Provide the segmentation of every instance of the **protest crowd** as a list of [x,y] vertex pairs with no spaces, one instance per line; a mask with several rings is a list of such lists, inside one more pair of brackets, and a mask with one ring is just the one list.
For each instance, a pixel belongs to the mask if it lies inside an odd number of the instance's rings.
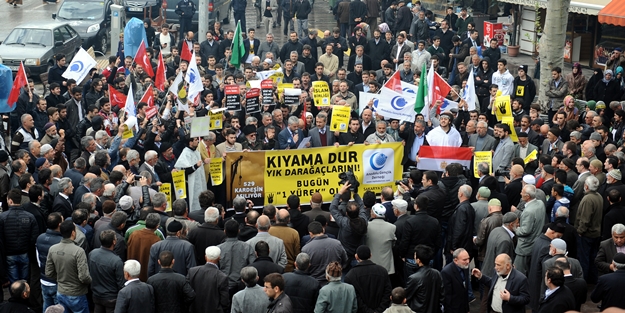
[[[470,312],[470,302],[479,301],[480,312],[578,312],[589,296],[601,311],[611,307],[625,309],[622,285],[625,274],[625,101],[624,55],[617,48],[603,71],[597,68],[592,77],[585,77],[576,63],[569,75],[554,66],[547,90],[538,90],[538,78],[523,64],[513,76],[494,39],[485,48],[466,9],[458,17],[450,12],[439,24],[421,6],[392,2],[381,10],[378,1],[340,1],[335,8],[338,26],[321,34],[300,21],[282,46],[269,33],[261,40],[242,20],[235,30],[225,30],[216,22],[206,34],[182,33],[176,38],[165,23],[156,33],[148,24],[145,40],[131,53],[121,44],[104,69],[90,68],[79,80],[67,78],[73,61],[57,54],[44,92],[20,71],[15,82],[24,81],[4,131],[10,145],[0,140],[0,280],[11,296],[0,307],[0,312],[129,312],[336,313]],[[390,183],[378,194],[353,188],[353,181],[345,182],[331,200],[316,192],[306,204],[296,195],[289,195],[285,206],[269,204],[257,208],[245,197],[226,198],[226,182],[216,183],[210,164],[223,162],[229,153],[277,150],[301,150],[331,146],[377,145],[395,142],[403,144],[403,180]],[[282,11],[304,18],[311,7],[306,0]],[[170,192],[176,176],[185,180],[186,198]],[[272,22],[272,0],[261,18],[267,30]],[[543,104],[536,102],[540,91],[549,99]],[[335,111],[349,112],[339,123]]]

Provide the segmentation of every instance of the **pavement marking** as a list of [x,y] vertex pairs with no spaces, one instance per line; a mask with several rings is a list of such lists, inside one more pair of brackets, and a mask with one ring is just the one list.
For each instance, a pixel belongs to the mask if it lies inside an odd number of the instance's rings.
[[32,9],[37,9],[46,5],[48,4],[42,4],[40,5],[35,7]]

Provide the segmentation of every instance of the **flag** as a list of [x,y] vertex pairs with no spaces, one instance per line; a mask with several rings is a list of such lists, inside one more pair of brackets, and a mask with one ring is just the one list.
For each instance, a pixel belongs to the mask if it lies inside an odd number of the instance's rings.
[[[436,103],[436,101],[444,102],[447,96],[452,88],[438,73],[434,71],[434,75],[432,85],[429,90],[432,92],[432,104]],[[440,114],[440,109],[442,105],[437,108],[437,114]]]
[[67,79],[72,79],[76,80],[79,85],[88,74],[91,69],[97,67],[97,62],[81,47],[74,57],[64,73],[61,76]]
[[442,103],[440,107],[439,106],[439,111],[442,112],[448,111],[454,108],[458,108],[459,104],[459,103],[445,98],[445,99],[442,100]]
[[151,84],[146,90],[139,102],[143,102],[148,104],[148,107],[150,107],[154,106],[154,99],[153,92]]
[[399,71],[395,71],[395,72],[391,77],[384,85],[383,87],[385,87],[401,94],[403,89],[402,88],[401,80]]
[[149,77],[154,77],[154,72],[152,67],[151,62],[147,55],[145,43],[143,40],[140,45],[134,58],[134,60],[137,65],[141,65],[145,72]]
[[137,50],[142,40],[143,41],[147,42],[147,38],[146,31],[143,20],[134,17],[127,21],[125,28],[123,27],[124,38],[123,47],[125,56],[132,56],[136,55]]
[[181,60],[185,60],[190,62],[192,55],[190,50],[187,44],[186,40],[183,40],[182,47],[180,54]]
[[162,53],[159,53],[159,57],[156,75],[155,80],[155,87],[161,92],[165,90],[166,74],[166,68],[163,60]]
[[7,102],[12,111],[13,110],[21,92],[22,88],[28,84],[27,78],[24,66],[22,62],[20,62],[20,66],[18,71],[16,74]]
[[375,112],[379,103],[379,100],[381,96],[380,94],[365,92],[360,91],[358,99],[359,99],[359,115],[361,115],[364,109],[367,108],[369,101],[373,100],[372,111]]
[[411,101],[409,102],[414,102],[417,96],[418,88],[418,86],[414,84],[408,83],[407,83],[403,81],[401,83],[403,96],[405,96],[407,100]]
[[380,98],[375,112],[381,115],[388,119],[399,119],[400,122],[405,121],[413,122],[415,117],[415,113],[413,107],[402,95],[402,94],[385,87],[381,87]]
[[[424,99],[425,104],[424,108],[421,112],[421,113],[424,117],[425,122],[430,120],[430,116],[429,115],[431,110],[432,102],[433,104],[432,97],[432,91],[431,87],[433,86],[434,74],[435,70],[433,64],[430,66],[430,70],[427,73],[426,79],[425,81],[427,90],[425,92],[425,97],[428,99]],[[420,78],[420,86],[423,82]]]
[[415,101],[414,110],[417,113],[422,113],[424,109],[427,110],[429,109],[429,104],[427,78],[426,79],[427,73],[427,67],[424,62],[422,69],[417,94]]
[[13,75],[12,70],[8,67],[4,65],[0,64],[0,113],[6,113],[10,112],[14,110],[16,106],[8,104],[8,99],[12,88],[13,82]]
[[418,156],[419,158],[418,169],[423,170],[443,171],[448,164],[454,163],[458,163],[465,167],[470,167],[472,156],[473,158],[473,150],[469,147],[459,147],[437,146],[426,146],[424,145],[420,147]]
[[127,101],[127,96],[113,87],[112,85],[108,85],[109,95],[109,101],[113,107],[114,106],[115,106],[121,109],[125,108],[126,99]]
[[232,43],[232,54],[230,62],[236,69],[244,62],[243,58],[245,54],[245,50],[243,41],[240,21],[238,21],[234,36]]
[[136,110],[132,87],[132,83],[129,87],[129,90],[124,109],[128,116],[136,116]]
[[192,61],[190,62],[186,73],[185,80],[188,84],[188,97],[192,98],[196,95],[202,92],[204,88],[202,83],[200,74],[197,66],[197,62],[195,62],[195,50],[192,55]]
[[476,106],[475,104],[477,100],[473,67],[471,67],[471,71],[470,71],[466,85],[464,89],[463,95],[463,99],[468,105],[468,111],[475,110]]
[[188,97],[186,82],[184,81],[182,72],[179,72],[179,73],[170,87],[169,90],[176,98],[179,107],[182,106],[187,105],[187,95]]

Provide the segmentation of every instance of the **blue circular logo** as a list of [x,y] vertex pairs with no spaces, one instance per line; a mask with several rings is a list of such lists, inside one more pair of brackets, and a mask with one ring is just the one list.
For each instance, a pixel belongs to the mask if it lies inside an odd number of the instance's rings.
[[373,108],[376,109],[377,109],[379,103],[379,99],[375,98],[374,97],[373,104]]
[[388,158],[385,154],[377,152],[371,156],[370,160],[370,164],[371,168],[377,171],[381,170],[385,165],[386,162]]
[[81,62],[83,61],[74,61],[70,66],[70,71],[75,72],[81,72],[83,70],[84,66],[85,65]]
[[407,104],[405,99],[399,96],[395,96],[391,101],[391,106],[396,110],[402,110],[406,105]]
[[196,73],[195,69],[190,69],[189,72],[189,77],[190,83],[195,83],[196,80],[198,76],[197,71]]
[[412,94],[416,94],[414,90],[410,88],[406,88],[408,87],[404,88],[403,87],[403,92],[411,93]]

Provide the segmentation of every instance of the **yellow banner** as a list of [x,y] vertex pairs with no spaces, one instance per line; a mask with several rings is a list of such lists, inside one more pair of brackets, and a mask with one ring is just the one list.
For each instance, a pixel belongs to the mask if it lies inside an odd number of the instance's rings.
[[127,126],[125,126],[122,135],[122,139],[128,139],[133,137],[134,136],[132,130],[132,129]]
[[331,93],[327,81],[312,81],[313,93],[313,98],[315,106],[329,106],[330,104]]
[[402,143],[387,143],[385,144],[361,145],[314,148],[302,150],[276,150],[252,152],[232,152],[227,154],[225,166],[226,199],[233,199],[237,196],[241,196],[253,202],[255,206],[262,206],[268,204],[285,205],[290,194],[300,196],[301,203],[308,203],[312,195],[317,192],[321,193],[324,201],[329,202],[340,188],[340,181],[339,174],[351,170],[360,184],[358,192],[361,196],[367,189],[379,194],[383,187],[395,188],[394,180],[400,180],[403,170],[401,163],[404,151]]
[[331,120],[330,131],[334,132],[336,131],[343,132],[347,132],[351,114],[351,107],[347,106],[341,106],[337,105],[332,107],[332,115]]
[[174,185],[175,193],[177,199],[182,199],[186,198],[187,194],[186,189],[186,185],[185,174],[184,170],[178,170],[180,171],[172,172],[172,177]]
[[172,202],[171,187],[171,183],[164,183],[159,187],[159,191],[165,194],[167,198],[167,207],[166,212],[171,211],[172,209]]
[[503,124],[507,124],[509,127],[511,131],[509,135],[510,135],[511,140],[514,142],[518,142],[518,138],[514,125],[514,118],[511,116],[504,116],[501,121]]
[[489,172],[488,174],[492,173],[492,152],[490,151],[479,151],[474,153],[473,165],[474,171],[474,175],[475,179],[480,177],[478,173],[478,165],[481,163],[485,162],[489,164]]
[[284,89],[287,88],[293,88],[293,84],[291,83],[284,83],[280,82],[277,84],[277,88],[278,98],[281,100],[285,99],[284,98]]
[[212,158],[209,164],[210,168],[210,173],[213,187],[222,184],[223,180],[223,159],[221,158]]
[[223,112],[222,111],[215,113],[214,113],[210,111],[209,110],[210,122],[209,126],[210,130],[217,130],[222,129]]
[[524,158],[524,164],[528,164],[530,162],[536,159],[537,157],[537,150],[534,150],[528,155]]
[[504,117],[511,117],[512,119],[512,115],[511,100],[509,95],[505,96],[498,96],[495,100],[492,108],[495,114],[498,121],[502,121],[503,116]]

